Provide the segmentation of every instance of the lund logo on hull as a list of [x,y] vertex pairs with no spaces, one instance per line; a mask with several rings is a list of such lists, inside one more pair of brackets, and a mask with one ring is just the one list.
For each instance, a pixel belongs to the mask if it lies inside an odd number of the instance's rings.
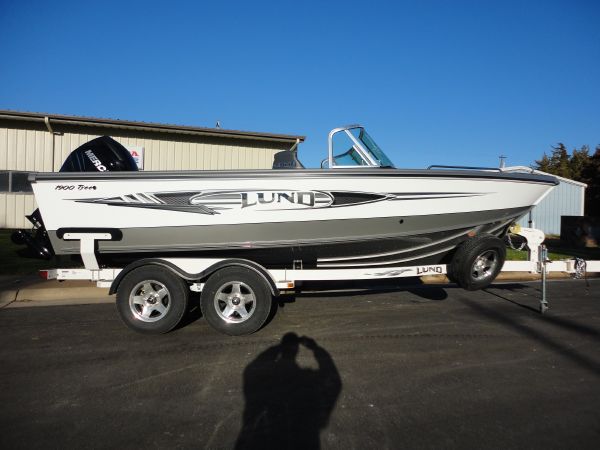
[[330,206],[333,202],[333,196],[327,193],[316,191],[268,191],[227,191],[205,192],[195,195],[189,199],[189,205],[201,205],[215,209],[231,209],[237,206],[241,209],[272,210],[281,210],[313,208],[321,208]]
[[[316,205],[315,201],[316,193],[311,191],[305,192],[296,191],[280,192],[276,192],[247,192],[241,193],[241,207],[245,208],[257,205],[274,205],[281,204],[287,207],[315,207]],[[329,200],[328,204],[322,204],[318,206],[328,206],[332,203]]]

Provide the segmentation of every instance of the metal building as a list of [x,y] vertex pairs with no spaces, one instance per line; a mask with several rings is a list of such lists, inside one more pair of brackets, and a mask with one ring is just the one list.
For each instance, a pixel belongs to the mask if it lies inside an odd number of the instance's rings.
[[0,110],[0,228],[17,228],[30,226],[24,216],[31,213],[36,207],[27,178],[28,173],[37,171],[44,172],[57,171],[71,151],[88,141],[102,135],[109,135],[134,153],[141,170],[199,170],[271,168],[274,154],[279,151],[289,149],[296,144],[304,141],[304,136],[274,134],[152,123],[33,113]]
[[560,183],[537,205],[532,210],[530,214],[523,217],[517,222],[524,227],[532,227],[540,229],[547,234],[561,235],[561,216],[584,216],[584,203],[586,184],[522,166],[502,168],[503,171],[516,172],[521,172],[525,171],[539,174],[555,176]]

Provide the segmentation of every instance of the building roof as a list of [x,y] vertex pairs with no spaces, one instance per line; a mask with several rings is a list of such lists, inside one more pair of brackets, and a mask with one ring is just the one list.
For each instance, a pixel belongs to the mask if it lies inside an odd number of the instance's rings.
[[303,143],[305,136],[242,131],[179,125],[147,122],[129,121],[113,119],[73,116],[5,110],[0,110],[0,119],[20,121],[44,122],[49,129],[55,125],[62,125],[89,126],[104,128],[115,128],[128,130],[184,134],[231,138],[236,139],[251,139],[294,143],[298,141]]
[[513,166],[509,167],[505,167],[500,170],[507,172],[523,172],[539,174],[544,175],[548,175],[556,178],[562,183],[566,183],[587,188],[587,184],[570,179],[562,177],[549,173],[534,169],[530,167],[524,166]]

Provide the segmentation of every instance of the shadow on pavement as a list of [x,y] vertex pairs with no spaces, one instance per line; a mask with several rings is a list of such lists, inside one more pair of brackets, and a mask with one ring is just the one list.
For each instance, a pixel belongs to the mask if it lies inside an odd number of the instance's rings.
[[[486,317],[514,330],[520,334],[536,341],[560,355],[571,360],[583,368],[588,370],[597,375],[600,375],[600,364],[587,356],[582,354],[573,348],[562,344],[558,339],[554,339],[546,334],[527,325],[517,322],[511,317],[496,310],[484,306],[461,295],[456,297],[458,301],[474,310],[481,315]],[[589,335],[591,334],[597,340],[598,336],[598,332],[588,327],[573,323],[567,326],[569,329]],[[554,324],[560,326],[564,326],[565,319],[551,320],[546,316],[538,315],[539,320],[545,322]],[[536,317],[532,315],[527,317]]]
[[404,290],[413,294],[427,300],[438,301],[442,301],[448,299],[448,294],[445,289],[440,286],[428,285],[423,285],[422,287],[410,288]]
[[191,293],[188,304],[188,309],[186,313],[179,324],[173,329],[176,330],[186,327],[191,324],[195,322],[203,317],[202,312],[200,306],[200,294],[196,293]]
[[[513,283],[515,284],[508,284],[494,285],[482,290],[488,294],[511,303],[522,308],[535,312],[539,312],[539,306],[535,307],[517,301],[493,291],[501,290],[508,291],[511,293],[521,293],[526,295],[529,297],[535,297],[538,302],[541,297],[541,293],[539,290],[523,284]],[[531,294],[527,291],[533,290],[536,294]]]
[[[553,325],[567,329],[571,331],[589,336],[600,342],[600,330],[598,330],[570,319],[549,315],[540,315],[539,310],[539,306],[534,307],[526,304],[521,303],[511,298],[502,295],[489,289],[484,289],[486,293],[525,309],[535,312],[537,316],[545,322]],[[512,284],[510,285],[501,285],[491,287],[495,290],[501,290],[505,289],[514,292],[519,290],[532,289],[528,286],[519,284]],[[540,291],[536,289],[534,296],[537,302],[541,297]]]
[[[441,285],[425,284],[419,279],[408,279],[399,279],[377,280],[376,283],[372,280],[306,282],[298,286],[297,290],[274,297],[272,308],[263,328],[269,325],[276,315],[278,310],[284,308],[288,304],[295,303],[298,298],[336,298],[371,295],[398,292],[408,292],[425,300],[434,301],[442,301],[449,298],[445,288],[452,285]],[[188,311],[182,320],[175,329],[181,329],[195,322],[203,317],[200,306],[200,294],[194,294],[190,297]]]
[[327,297],[331,298],[359,296],[395,292],[409,292],[419,297],[429,300],[445,300],[448,296],[445,290],[442,286],[447,287],[449,285],[442,285],[424,284],[419,278],[406,278],[404,279],[360,280],[332,281],[305,282],[300,285],[299,290],[295,293],[282,296],[283,297],[292,297],[283,303],[289,303],[293,302],[295,298],[302,298]]
[[[236,449],[294,448],[303,449],[320,449],[320,432],[326,427],[342,387],[340,376],[331,356],[311,338],[298,336],[294,333],[286,333],[280,343],[264,351],[246,367],[243,377],[245,404],[243,416],[243,424],[236,443]],[[296,359],[301,345],[311,351],[317,363],[317,369],[300,367]]]

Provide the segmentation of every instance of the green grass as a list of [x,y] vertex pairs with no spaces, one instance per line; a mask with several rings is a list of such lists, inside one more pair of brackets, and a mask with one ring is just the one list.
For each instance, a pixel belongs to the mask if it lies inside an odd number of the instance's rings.
[[[506,259],[513,261],[524,261],[528,259],[528,252],[525,250],[520,250],[522,251],[512,249],[507,247],[507,252]],[[574,257],[571,255],[562,253],[550,252],[548,254],[548,258],[553,261],[568,259],[572,259]]]
[[23,275],[34,274],[39,270],[60,267],[70,267],[79,266],[82,264],[73,261],[68,257],[55,258],[49,261],[45,260],[30,258],[26,258],[19,255],[17,251],[26,247],[16,245],[11,241],[10,236],[14,230],[1,229],[0,232],[0,275]]

